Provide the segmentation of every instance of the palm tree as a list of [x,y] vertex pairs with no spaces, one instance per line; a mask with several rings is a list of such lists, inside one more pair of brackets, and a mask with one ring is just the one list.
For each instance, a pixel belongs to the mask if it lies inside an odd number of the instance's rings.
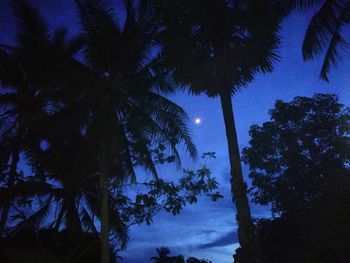
[[135,181],[134,165],[142,166],[156,176],[157,174],[150,149],[156,142],[161,142],[168,146],[175,156],[179,164],[180,160],[175,146],[180,142],[184,142],[191,156],[195,156],[196,150],[191,141],[188,130],[185,124],[186,115],[182,109],[157,93],[158,91],[167,92],[173,89],[167,82],[166,75],[159,66],[158,59],[150,57],[151,47],[151,38],[147,27],[149,23],[143,7],[142,0],[139,4],[130,0],[125,2],[126,12],[126,19],[123,28],[119,26],[112,8],[112,1],[85,0],[87,1],[76,1],[79,11],[83,34],[86,43],[84,53],[85,67],[88,73],[85,78],[90,81],[86,85],[86,94],[84,100],[89,107],[90,115],[86,125],[87,129],[86,133],[91,143],[90,151],[97,155],[97,172],[99,179],[99,187],[100,209],[99,216],[101,224],[101,263],[109,262],[109,242],[110,220],[117,220],[109,215],[109,197],[110,185],[112,181],[117,185],[128,179]]
[[[37,204],[38,209],[19,222],[16,227],[16,231],[25,226],[35,227],[43,223],[54,206],[58,209],[57,218],[51,225],[57,232],[64,221],[68,233],[71,251],[67,252],[67,258],[71,257],[77,245],[73,241],[81,241],[82,232],[94,230],[93,221],[84,207],[78,207],[78,203],[83,199],[79,191],[85,186],[79,181],[83,175],[80,168],[82,156],[81,137],[82,119],[87,116],[82,105],[76,105],[77,98],[81,96],[80,90],[76,88],[80,75],[75,71],[73,75],[69,68],[80,66],[73,58],[82,47],[82,42],[79,36],[67,38],[67,29],[59,28],[52,33],[48,31],[46,23],[37,11],[26,1],[13,1],[13,9],[17,19],[17,41],[16,46],[1,45],[0,54],[0,76],[2,91],[0,96],[1,104],[1,142],[10,164],[3,166],[8,175],[6,186],[0,191],[5,193],[2,206],[1,223],[1,234],[5,228],[11,205],[17,209],[12,201],[23,200]],[[23,154],[25,160],[30,166],[35,177],[30,177],[30,181],[18,175],[19,154]],[[43,139],[51,145],[48,150],[42,150],[40,146]],[[51,180],[62,185],[62,189],[46,181]]]
[[159,255],[151,258],[152,262],[157,263],[167,263],[171,262],[171,257],[169,256],[170,252],[170,249],[166,247],[159,247],[161,248],[156,248],[156,250],[158,254]]
[[[48,118],[53,108],[56,95],[48,92],[47,88],[52,86],[53,74],[52,61],[56,61],[57,65],[74,55],[78,48],[78,43],[77,39],[72,39],[64,43],[65,30],[61,29],[56,31],[52,37],[48,34],[46,23],[34,9],[24,1],[13,1],[13,9],[17,19],[17,45],[14,47],[3,45],[0,46],[0,79],[2,88],[0,96],[1,113],[0,134],[1,144],[6,146],[9,163],[6,191],[6,198],[2,206],[2,210],[0,226],[0,236],[4,232],[12,199],[13,188],[18,176],[17,172],[20,154],[30,155],[34,151],[38,150],[41,139],[40,135],[43,128],[43,121]],[[63,43],[67,44],[64,46],[60,45]]]
[[193,94],[205,93],[210,97],[220,97],[225,123],[231,169],[231,185],[232,199],[237,208],[238,234],[242,253],[248,256],[250,262],[258,262],[263,259],[254,256],[258,250],[256,231],[252,221],[246,186],[243,177],[238,143],[231,98],[240,88],[246,86],[254,77],[257,72],[271,72],[273,68],[273,62],[278,58],[276,51],[279,41],[278,30],[282,14],[279,4],[274,5],[272,1],[220,1],[216,0],[196,1],[179,1],[170,2],[158,1],[152,1],[148,8],[155,9],[159,16],[155,18],[160,25],[158,29],[158,42],[162,49],[164,57],[164,66],[172,71],[172,76],[177,84],[182,87],[188,87]]

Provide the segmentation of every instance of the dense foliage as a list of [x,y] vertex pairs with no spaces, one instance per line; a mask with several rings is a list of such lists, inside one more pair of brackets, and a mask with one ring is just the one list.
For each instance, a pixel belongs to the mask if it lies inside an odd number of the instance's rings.
[[316,94],[311,98],[303,97],[297,97],[289,103],[277,101],[274,109],[270,111],[271,120],[262,124],[252,126],[250,130],[251,139],[250,146],[244,149],[243,154],[244,161],[249,164],[253,186],[251,190],[255,202],[265,205],[270,204],[274,215],[272,219],[260,220],[258,225],[260,232],[261,243],[267,256],[267,262],[323,262],[346,262],[350,260],[350,255],[347,248],[350,241],[350,210],[348,206],[349,201],[350,173],[349,167],[350,153],[350,114],[349,109],[340,104],[336,95]]

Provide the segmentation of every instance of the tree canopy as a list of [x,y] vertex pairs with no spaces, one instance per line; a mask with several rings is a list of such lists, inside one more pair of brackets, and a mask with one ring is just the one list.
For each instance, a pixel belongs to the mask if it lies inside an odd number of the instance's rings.
[[349,109],[338,102],[337,96],[325,94],[315,94],[313,98],[297,97],[290,102],[277,101],[274,109],[270,110],[271,120],[260,125],[253,125],[250,130],[250,146],[243,150],[243,159],[249,166],[253,185],[252,192],[255,201],[261,204],[272,204],[273,212],[284,213],[305,205],[319,197],[323,191],[327,188],[334,178],[349,175],[350,147],[350,129],[349,122],[350,118]]
[[250,166],[250,175],[253,185],[251,191],[255,202],[265,205],[270,204],[275,217],[268,219],[262,219],[258,221],[259,236],[267,262],[347,262],[350,258],[347,247],[349,243],[350,231],[349,227],[350,211],[348,204],[350,200],[349,190],[350,184],[349,164],[350,152],[350,113],[348,108],[338,102],[337,96],[326,94],[315,94],[312,98],[296,97],[290,102],[277,101],[274,109],[270,110],[271,120],[260,125],[253,125],[250,130],[251,139],[250,146],[243,150],[244,161]]

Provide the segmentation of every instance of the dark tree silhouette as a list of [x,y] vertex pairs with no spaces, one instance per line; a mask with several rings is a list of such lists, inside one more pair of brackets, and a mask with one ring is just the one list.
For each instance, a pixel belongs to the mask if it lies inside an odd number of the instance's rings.
[[271,203],[273,211],[282,214],[292,211],[300,206],[304,206],[309,202],[316,200],[327,187],[334,177],[348,175],[349,169],[347,164],[350,160],[350,141],[349,110],[338,103],[338,98],[334,95],[316,94],[313,98],[297,97],[290,103],[277,101],[274,109],[270,111],[271,121],[265,123],[261,126],[255,125],[251,127],[250,132],[251,138],[250,147],[243,149],[243,160],[250,165],[250,175],[252,179],[254,200],[262,204]]
[[52,86],[59,73],[63,73],[62,64],[73,56],[79,50],[80,42],[78,38],[66,39],[66,30],[62,28],[55,31],[53,35],[49,34],[46,23],[34,9],[24,1],[13,1],[13,9],[17,19],[17,47],[0,46],[0,79],[2,88],[0,96],[1,110],[0,136],[1,143],[4,147],[3,158],[9,160],[9,166],[3,172],[7,179],[6,198],[2,199],[1,212],[0,235],[4,231],[12,198],[13,188],[18,178],[18,164],[20,155],[24,153],[27,158],[31,159],[38,150],[45,126],[45,122],[55,109],[53,105],[57,97],[53,89],[49,90]]
[[213,262],[203,259],[199,259],[192,257],[188,257],[190,258],[186,259],[186,263],[211,263]]
[[167,263],[171,262],[171,259],[169,255],[170,253],[170,249],[166,247],[161,247],[156,249],[158,255],[154,257],[151,258],[152,262],[157,263]]
[[155,13],[160,15],[154,19],[160,24],[158,31],[158,42],[161,48],[165,67],[171,70],[173,78],[179,86],[188,88],[191,93],[197,94],[204,93],[210,97],[220,97],[226,130],[231,170],[231,187],[232,199],[237,208],[238,234],[241,247],[240,252],[251,255],[250,263],[263,260],[256,254],[259,252],[254,225],[252,221],[240,160],[240,156],[231,98],[239,89],[246,86],[254,77],[257,72],[267,73],[273,71],[273,62],[278,58],[276,51],[279,41],[278,31],[280,19],[284,16],[279,4],[274,5],[275,1],[219,1],[215,0],[201,1],[179,1],[170,2],[158,1],[152,1]]
[[187,258],[186,261],[182,255],[174,256],[170,256],[170,249],[167,247],[159,247],[161,248],[157,248],[156,250],[158,254],[157,256],[151,258],[152,262],[155,263],[211,263],[213,262],[203,259],[199,259],[192,257]]
[[277,101],[274,109],[270,111],[271,119],[260,126],[255,125],[250,128],[250,146],[243,150],[243,160],[250,165],[250,176],[253,181],[252,192],[255,202],[265,205],[270,203],[275,217],[270,219],[261,220],[259,224],[261,243],[268,262],[347,262],[350,258],[348,250],[349,238],[350,209],[347,205],[350,199],[349,191],[350,175],[349,165],[350,155],[350,114],[349,109],[340,104],[336,95],[316,94],[311,98],[297,97],[289,103]]
[[148,19],[142,8],[142,1],[138,5],[133,1],[126,1],[126,21],[121,29],[116,21],[111,1],[77,1],[83,33],[83,37],[86,41],[84,52],[85,58],[89,72],[87,76],[92,81],[88,85],[87,98],[91,115],[87,125],[87,133],[93,144],[91,150],[98,155],[100,200],[101,240],[101,263],[109,262],[109,234],[108,195],[110,178],[113,174],[116,183],[121,182],[131,177],[135,181],[135,174],[133,168],[133,162],[149,170],[155,176],[157,176],[150,149],[153,143],[160,142],[167,146],[173,152],[176,162],[179,163],[179,156],[175,147],[177,143],[184,142],[191,156],[195,157],[196,151],[190,139],[189,132],[185,124],[187,117],[182,109],[154,91],[170,92],[171,88],[167,83],[164,75],[157,65],[157,60],[149,57],[151,39],[147,31]]

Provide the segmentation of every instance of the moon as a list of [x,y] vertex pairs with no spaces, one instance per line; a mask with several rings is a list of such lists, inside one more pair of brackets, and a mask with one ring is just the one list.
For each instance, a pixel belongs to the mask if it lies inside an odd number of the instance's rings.
[[199,125],[201,123],[201,119],[198,117],[196,118],[195,119],[195,124]]

